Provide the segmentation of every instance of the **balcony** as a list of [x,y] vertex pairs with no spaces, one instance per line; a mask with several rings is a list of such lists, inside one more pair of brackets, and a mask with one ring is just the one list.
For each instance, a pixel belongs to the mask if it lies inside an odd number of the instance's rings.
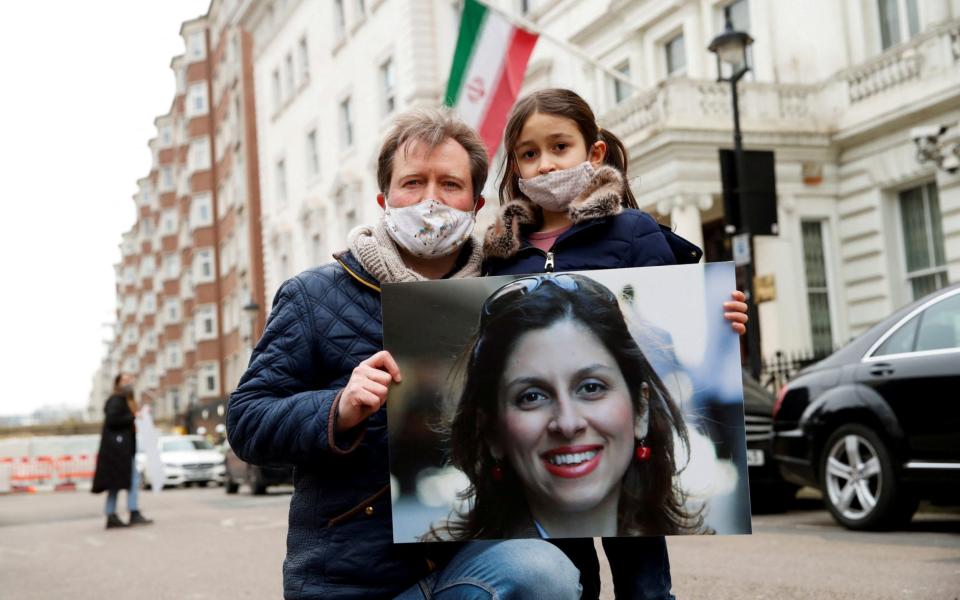
[[[935,27],[863,63],[837,73],[823,81],[806,84],[778,84],[766,82],[741,82],[739,86],[742,125],[746,133],[800,133],[833,135],[838,141],[844,141],[903,117],[940,104],[956,103],[960,84],[960,18]],[[601,115],[601,126],[615,132],[631,149],[665,130],[718,131],[729,132],[732,126],[732,111],[729,84],[711,81],[676,78],[663,81],[654,88],[631,98]]]

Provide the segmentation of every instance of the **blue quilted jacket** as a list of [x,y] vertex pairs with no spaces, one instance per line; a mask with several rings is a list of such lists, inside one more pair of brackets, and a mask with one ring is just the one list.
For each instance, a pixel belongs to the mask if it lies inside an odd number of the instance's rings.
[[227,429],[230,444],[240,458],[254,464],[293,464],[295,489],[290,506],[286,556],[283,567],[284,598],[365,599],[392,598],[428,573],[425,550],[421,546],[392,545],[386,422],[384,409],[353,430],[334,435],[335,401],[358,363],[382,349],[381,303],[378,282],[363,270],[351,253],[338,254],[336,262],[308,270],[285,282],[277,293],[266,329],[228,406]]

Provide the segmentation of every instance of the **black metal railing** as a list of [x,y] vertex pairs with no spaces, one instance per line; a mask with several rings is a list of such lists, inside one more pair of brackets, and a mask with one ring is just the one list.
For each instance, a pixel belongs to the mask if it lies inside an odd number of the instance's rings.
[[763,360],[760,377],[761,384],[775,394],[804,367],[819,361],[831,354],[833,350],[786,352],[777,350],[772,357]]

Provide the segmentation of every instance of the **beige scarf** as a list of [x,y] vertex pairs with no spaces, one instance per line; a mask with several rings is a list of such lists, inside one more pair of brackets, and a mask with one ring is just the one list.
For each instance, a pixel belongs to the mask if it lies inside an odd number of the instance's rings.
[[[382,283],[392,283],[422,281],[428,279],[406,266],[395,244],[387,232],[384,220],[380,218],[374,226],[360,226],[352,230],[347,236],[348,248],[364,269]],[[450,278],[459,278],[478,277],[480,274],[483,257],[482,244],[472,236],[460,251],[471,252],[465,265],[455,272]]]

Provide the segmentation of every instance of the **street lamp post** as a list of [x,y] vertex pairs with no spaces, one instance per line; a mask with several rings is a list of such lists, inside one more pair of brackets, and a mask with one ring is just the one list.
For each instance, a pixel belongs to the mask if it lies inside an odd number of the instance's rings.
[[250,323],[250,343],[251,351],[255,346],[256,342],[255,331],[255,325],[256,317],[260,309],[260,305],[258,304],[251,298],[250,301],[241,309],[249,315]]
[[[754,40],[748,33],[733,30],[731,22],[727,20],[725,30],[711,41],[708,49],[716,55],[718,82],[728,81],[731,86],[734,129],[734,158],[736,174],[736,200],[741,216],[747,207],[743,205],[743,190],[745,179],[742,140],[740,125],[738,93],[737,83],[750,70],[748,48]],[[749,236],[750,257],[745,266],[746,288],[749,322],[747,329],[748,361],[749,370],[755,378],[759,378],[761,369],[760,332],[758,312],[754,294],[754,249],[753,232],[748,230],[744,232]],[[729,65],[731,72],[728,78],[723,77],[723,64]],[[728,234],[736,233],[736,225],[728,225],[726,230]]]

